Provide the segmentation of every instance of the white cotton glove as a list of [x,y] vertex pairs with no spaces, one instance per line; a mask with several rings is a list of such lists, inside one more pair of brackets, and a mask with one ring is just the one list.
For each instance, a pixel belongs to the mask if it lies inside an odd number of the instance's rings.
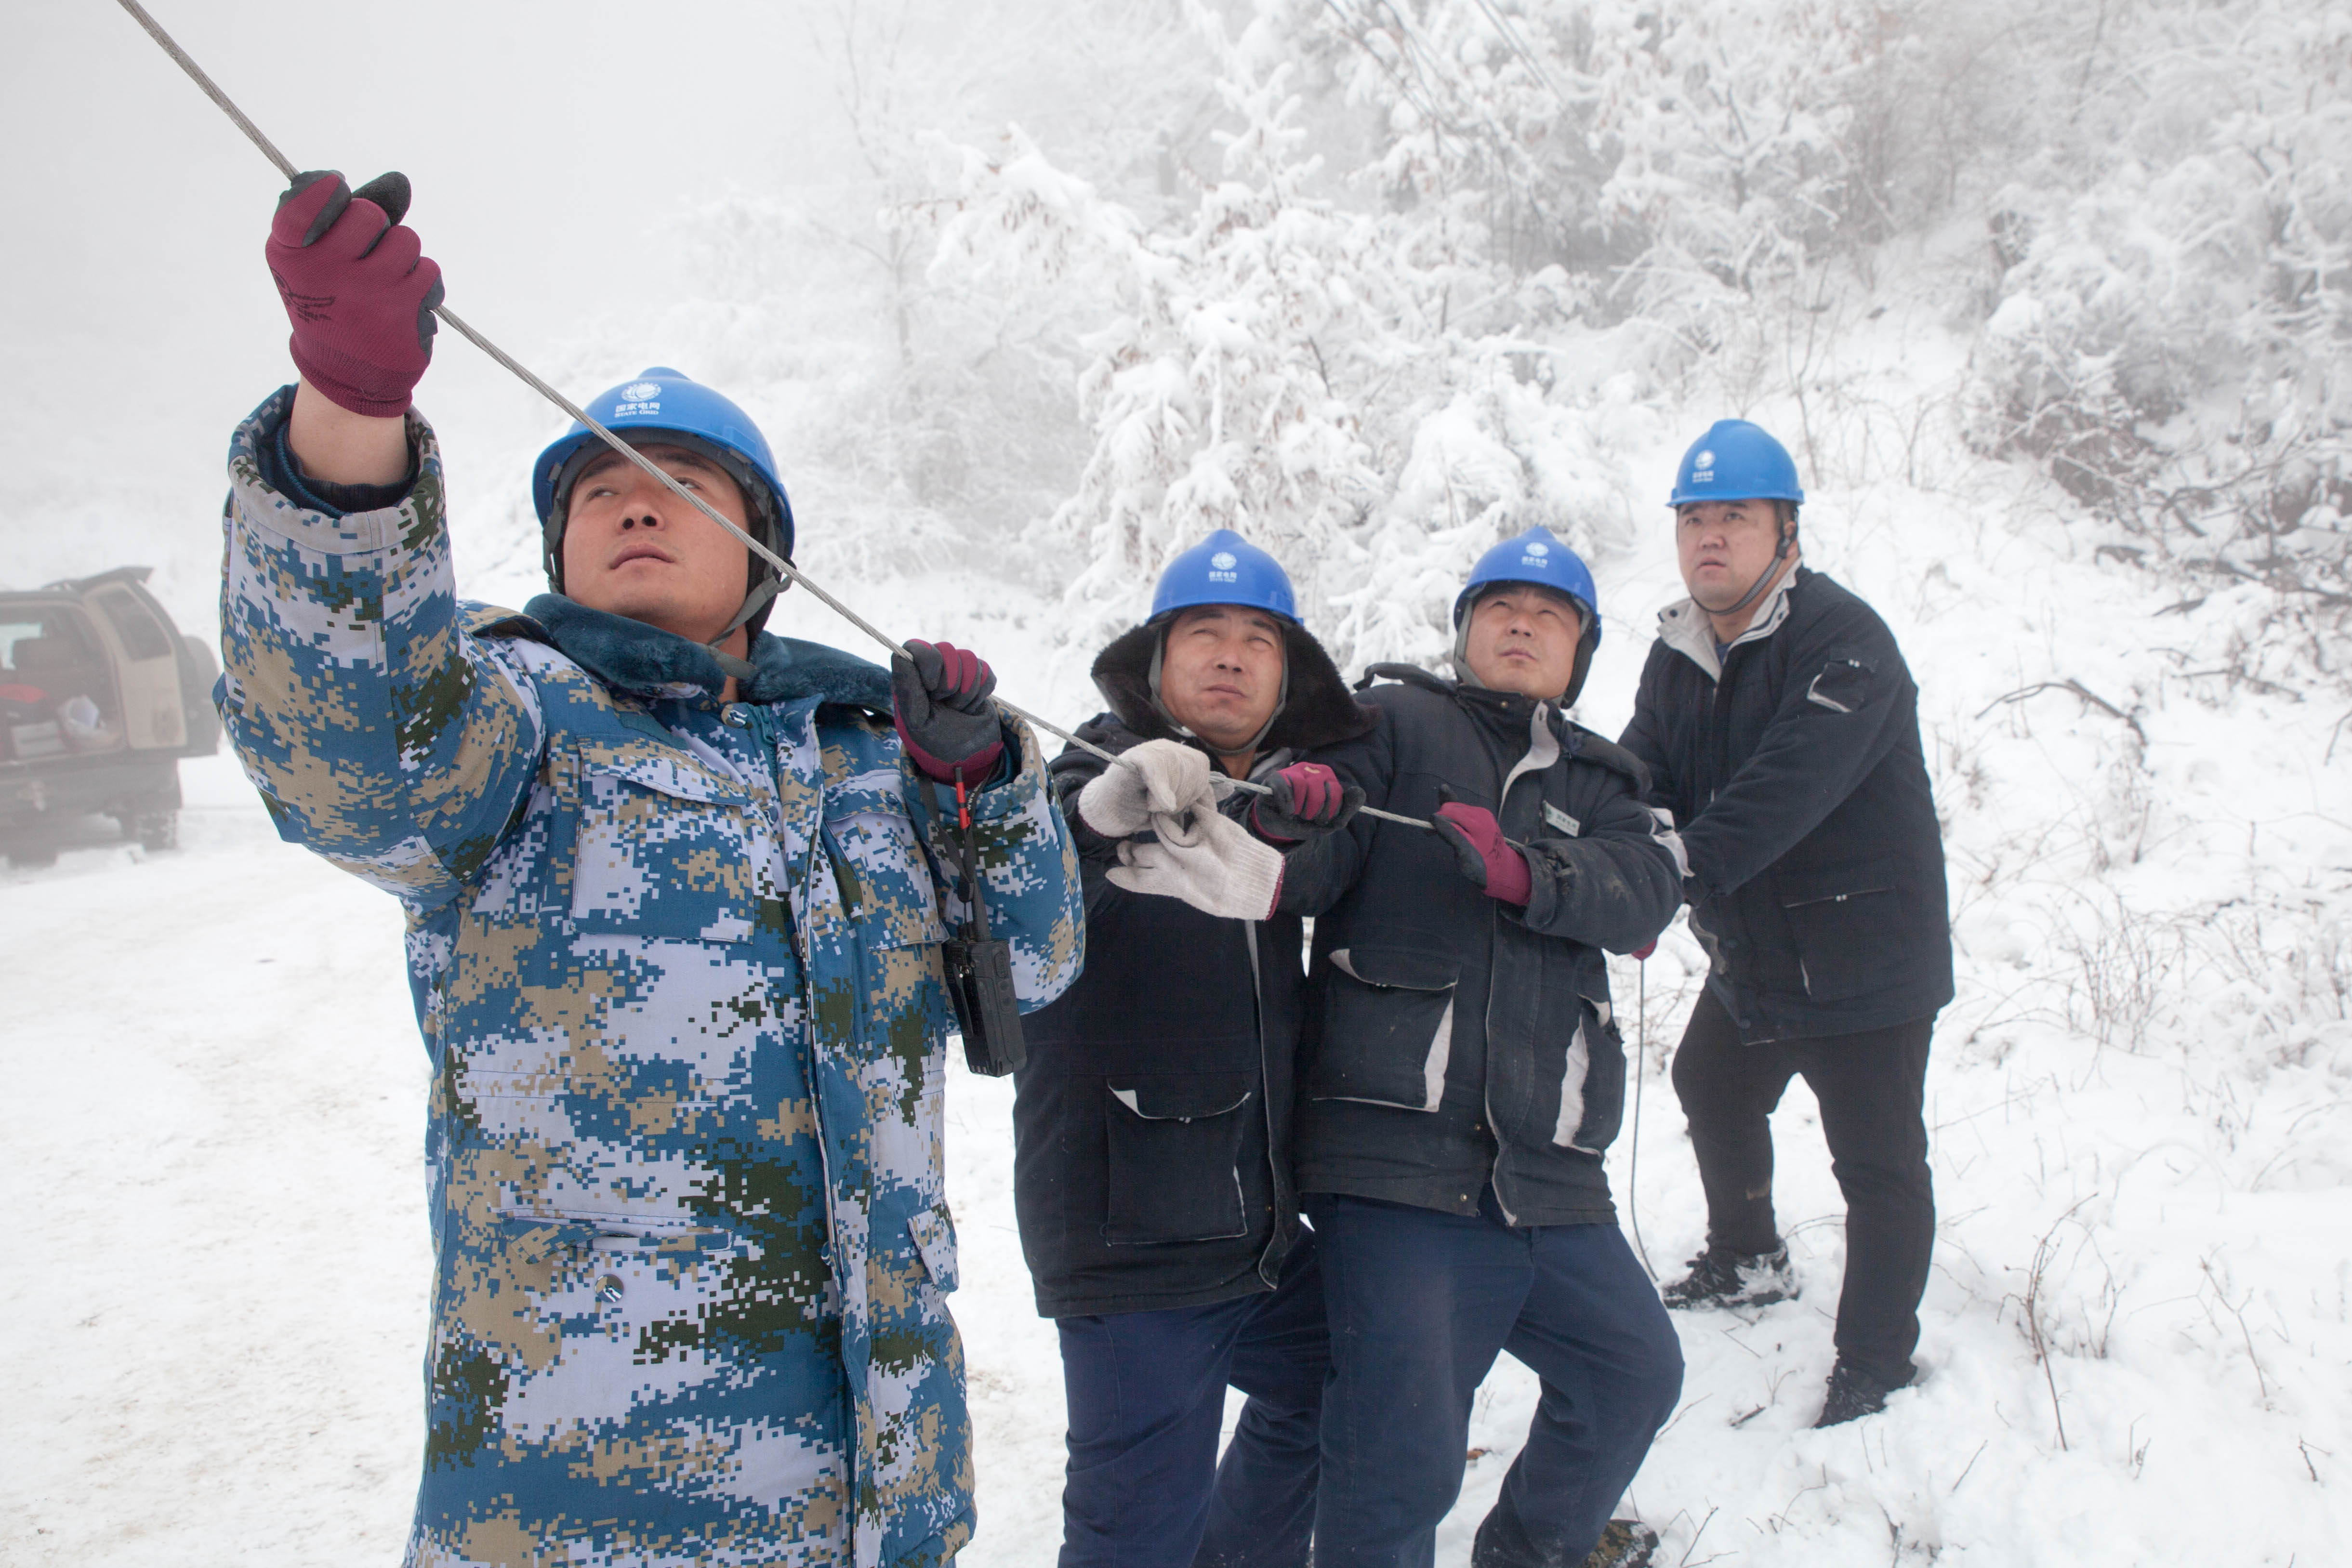
[[1132,893],[1175,897],[1213,916],[1255,920],[1269,918],[1279,894],[1283,871],[1283,855],[1205,800],[1185,815],[1154,813],[1149,821],[1159,842],[1122,840],[1117,848],[1121,864],[1107,873],[1111,883]]
[[1147,741],[1129,749],[1080,791],[1077,809],[1087,826],[1105,837],[1122,840],[1153,826],[1155,816],[1182,817],[1197,809],[1213,811],[1214,791],[1207,756],[1173,739]]

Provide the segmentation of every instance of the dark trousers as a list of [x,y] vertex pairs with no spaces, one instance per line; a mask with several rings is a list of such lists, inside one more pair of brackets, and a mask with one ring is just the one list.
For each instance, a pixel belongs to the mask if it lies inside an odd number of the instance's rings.
[[1845,1272],[1835,1333],[1837,1354],[1893,1386],[1909,1382],[1919,1328],[1917,1311],[1928,1276],[1936,1227],[1923,1111],[1925,1075],[1933,1017],[1863,1033],[1743,1046],[1728,1013],[1710,990],[1703,990],[1673,1064],[1673,1081],[1686,1115],[1707,1204],[1709,1244],[1742,1253],[1768,1252],[1780,1245],[1771,1197],[1774,1155],[1768,1119],[1793,1075],[1801,1073],[1817,1099],[1832,1168],[1847,1204]]
[[1489,1189],[1479,1216],[1467,1217],[1343,1196],[1315,1195],[1307,1199],[1323,1268],[1334,1364],[1323,1412],[1323,1467],[1315,1520],[1315,1568],[1430,1568],[1435,1529],[1460,1492],[1474,1396],[1503,1349],[1538,1374],[1542,1391],[1528,1438],[1476,1539],[1476,1568],[1576,1568],[1590,1552],[1679,1395],[1684,1364],[1674,1325],[1615,1225],[1512,1228],[1504,1223]]
[[[1300,1568],[1307,1559],[1319,1463],[1319,1414],[1328,1361],[1324,1302],[1313,1235],[1303,1235],[1286,1260],[1279,1289],[1208,1306],[1057,1319],[1069,1416],[1061,1568]],[[1221,1462],[1217,1450],[1228,1384],[1251,1396]]]

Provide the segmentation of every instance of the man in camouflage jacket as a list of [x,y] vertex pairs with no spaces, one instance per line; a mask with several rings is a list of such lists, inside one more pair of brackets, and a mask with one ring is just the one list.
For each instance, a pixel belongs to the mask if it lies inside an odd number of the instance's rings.
[[[695,528],[732,546],[733,595],[756,601],[710,644],[557,592],[514,614],[457,598],[436,437],[407,400],[427,356],[436,273],[384,204],[306,176],[282,204],[269,249],[303,374],[239,426],[231,447],[219,706],[279,832],[403,900],[416,1010],[435,1070],[426,1153],[436,1249],[425,1473],[407,1564],[791,1564],[918,1568],[951,1559],[975,1525],[961,1344],[942,1295],[955,1285],[955,1239],[942,1192],[941,882],[955,803],[931,779],[964,770],[991,918],[1012,945],[1024,1007],[1055,998],[1078,973],[1084,924],[1075,860],[1031,734],[988,708],[986,666],[945,646],[891,674],[835,651],[759,632],[761,572],[740,545],[629,468],[560,441],[540,476],[554,571],[614,575],[564,538],[604,515],[609,538],[669,549],[678,562],[633,554],[614,573],[688,571]],[[674,372],[652,371],[594,406],[672,473],[729,502],[788,553],[792,522],[763,442],[734,406]],[[960,718],[983,719],[988,744],[933,751]]]

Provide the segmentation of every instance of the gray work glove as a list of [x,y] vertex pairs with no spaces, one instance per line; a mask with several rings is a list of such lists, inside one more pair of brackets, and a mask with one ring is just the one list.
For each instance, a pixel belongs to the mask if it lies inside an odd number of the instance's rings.
[[1202,800],[1182,815],[1154,812],[1149,821],[1159,841],[1121,840],[1117,849],[1121,864],[1107,872],[1111,883],[1129,892],[1178,898],[1206,914],[1218,917],[1259,920],[1270,917],[1279,894],[1283,873],[1283,854],[1216,810],[1213,800]]
[[1107,838],[1124,839],[1152,827],[1155,815],[1181,816],[1197,808],[1213,812],[1215,793],[1208,758],[1199,751],[1171,739],[1146,741],[1125,752],[1079,792],[1077,806],[1085,823]]

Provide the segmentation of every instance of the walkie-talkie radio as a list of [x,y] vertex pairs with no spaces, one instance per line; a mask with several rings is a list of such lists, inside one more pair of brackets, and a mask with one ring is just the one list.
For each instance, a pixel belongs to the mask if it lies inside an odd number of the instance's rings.
[[961,936],[943,943],[942,956],[947,988],[961,1028],[969,1068],[976,1074],[996,1077],[1013,1073],[1025,1062],[1025,1047],[1012,973],[1010,943],[989,936],[982,883],[978,870],[966,785],[960,775],[956,781],[958,853],[966,891],[968,916]]

